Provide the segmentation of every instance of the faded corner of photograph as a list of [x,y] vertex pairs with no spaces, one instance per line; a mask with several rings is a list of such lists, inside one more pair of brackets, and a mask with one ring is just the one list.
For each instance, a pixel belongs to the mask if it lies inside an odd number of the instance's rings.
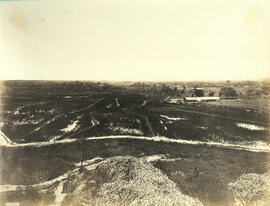
[[222,206],[270,206],[270,32],[270,2],[266,0],[229,0],[225,1],[211,0],[174,0],[170,1],[158,0],[110,0],[76,0],[42,0],[36,1],[10,0],[0,2],[0,205],[7,206]]

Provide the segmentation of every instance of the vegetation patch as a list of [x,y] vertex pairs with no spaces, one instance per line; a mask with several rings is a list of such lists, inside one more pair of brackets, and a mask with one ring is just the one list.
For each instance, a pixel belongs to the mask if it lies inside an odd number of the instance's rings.
[[270,199],[270,174],[264,173],[266,174],[261,174],[252,173],[248,174],[244,174],[239,177],[235,182],[230,182],[228,185],[228,189],[232,191],[235,201],[235,205],[238,206],[247,206],[245,205],[253,206],[257,205],[264,206],[269,205]]

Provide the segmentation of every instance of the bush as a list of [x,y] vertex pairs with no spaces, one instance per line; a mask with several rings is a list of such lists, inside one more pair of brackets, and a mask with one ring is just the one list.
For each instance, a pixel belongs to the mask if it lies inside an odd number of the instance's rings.
[[237,97],[237,93],[235,89],[231,87],[223,87],[219,93],[219,96],[230,97]]
[[214,92],[209,92],[209,96],[212,97],[214,96]]

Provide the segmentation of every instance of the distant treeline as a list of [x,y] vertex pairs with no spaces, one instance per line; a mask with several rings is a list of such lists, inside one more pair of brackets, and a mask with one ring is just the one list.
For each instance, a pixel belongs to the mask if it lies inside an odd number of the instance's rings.
[[167,96],[174,96],[179,97],[192,96],[194,88],[203,88],[203,96],[218,96],[226,98],[234,97],[243,98],[270,98],[270,81],[233,81],[211,82],[193,82],[195,81],[187,82],[121,82],[75,81],[25,81],[20,80],[20,81],[15,80],[13,81],[1,81],[2,95],[15,96],[30,96],[67,95],[90,95],[97,94],[102,95],[102,93],[125,94],[130,94],[135,93],[150,97],[163,98]]

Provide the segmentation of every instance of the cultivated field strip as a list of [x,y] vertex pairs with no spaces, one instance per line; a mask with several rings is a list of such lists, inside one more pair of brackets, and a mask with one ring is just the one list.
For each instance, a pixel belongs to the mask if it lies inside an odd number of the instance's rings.
[[101,98],[99,99],[95,102],[86,107],[82,109],[77,110],[66,113],[68,114],[72,114],[82,112],[87,110],[91,108],[97,104],[105,98]]
[[[50,123],[51,123],[67,114],[73,114],[86,111],[87,110],[94,106],[104,99],[105,98],[101,98],[97,100],[97,101],[90,105],[82,109],[72,111],[67,113],[63,113],[55,114],[51,119],[43,121],[43,123],[33,130],[24,135],[23,134],[23,138],[30,135],[44,127]],[[32,105],[33,104],[30,104],[26,106]]]
[[243,121],[250,124],[257,124],[261,125],[266,126],[268,127],[269,125],[270,124],[266,123],[250,120],[246,120],[248,119],[242,120],[244,119],[234,117],[230,117],[223,115],[210,113],[206,112],[196,111],[188,110],[180,108],[174,108],[174,110],[179,111],[184,113],[197,114],[197,115],[210,116],[216,118],[227,119],[225,120],[241,121],[239,122]]

